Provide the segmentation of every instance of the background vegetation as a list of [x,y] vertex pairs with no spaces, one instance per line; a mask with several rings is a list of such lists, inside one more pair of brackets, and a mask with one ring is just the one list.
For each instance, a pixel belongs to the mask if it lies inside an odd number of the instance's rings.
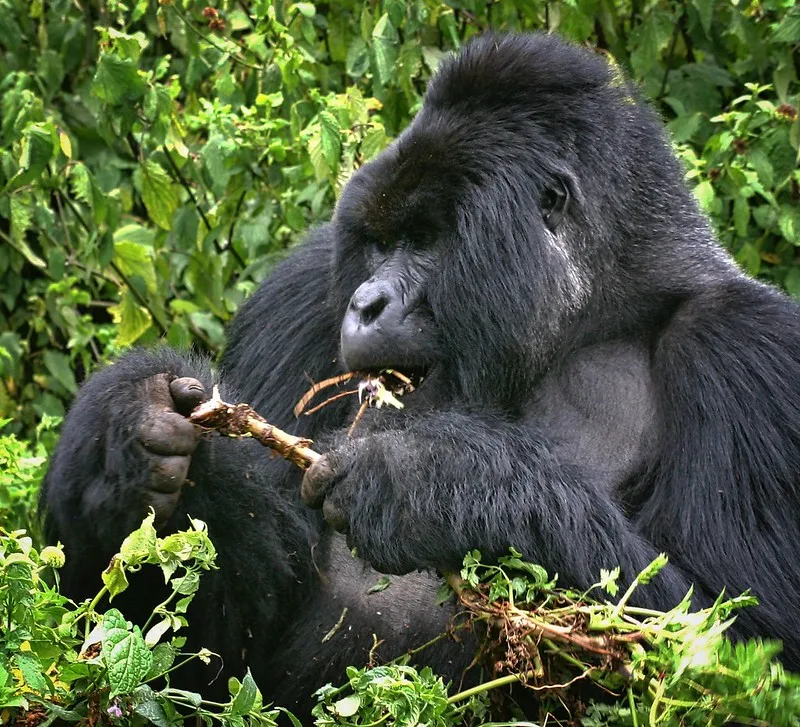
[[[40,547],[33,503],[58,423],[82,379],[99,364],[133,343],[167,342],[219,353],[225,325],[242,301],[311,226],[329,217],[339,191],[353,170],[380,151],[410,120],[441,57],[486,28],[550,30],[603,50],[624,67],[663,116],[686,163],[687,178],[723,240],[744,268],[800,297],[800,118],[800,7],[792,0],[449,0],[334,0],[316,3],[265,0],[0,0],[0,528],[0,581],[4,626],[0,643],[0,709],[28,708],[30,695],[61,689],[73,694],[75,710],[49,718],[98,721],[98,689],[104,690],[103,720],[118,718],[117,694],[137,683],[136,719],[174,724],[176,706],[194,705],[199,696],[154,693],[146,681],[173,668],[162,632],[151,638],[93,602],[73,611],[43,578],[64,556]],[[725,688],[755,705],[779,681],[763,652],[754,647],[726,661],[747,676]],[[272,723],[278,713],[264,709],[251,678],[231,684],[231,702],[220,706],[228,723]],[[800,689],[794,680],[781,705],[751,707],[783,724],[799,724]],[[434,676],[397,673],[392,678],[414,682],[409,688],[444,699]],[[142,656],[137,672],[119,671],[114,660],[120,643]],[[598,709],[595,724],[637,724],[636,714]],[[147,559],[163,567],[170,557],[167,545],[148,540]],[[352,672],[351,689],[357,680],[376,699],[380,675]],[[322,723],[347,723],[353,702],[341,701]],[[90,663],[78,658],[82,642],[101,645]],[[80,634],[89,623],[97,624],[94,643]],[[383,713],[370,701],[372,719]]]

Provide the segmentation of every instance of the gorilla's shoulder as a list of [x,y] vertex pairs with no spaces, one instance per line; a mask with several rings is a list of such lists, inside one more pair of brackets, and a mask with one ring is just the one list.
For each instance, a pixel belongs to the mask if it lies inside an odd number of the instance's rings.
[[239,309],[226,330],[227,344],[222,360],[222,366],[231,381],[235,381],[240,394],[259,402],[256,372],[278,376],[278,370],[290,370],[305,361],[328,361],[332,356],[328,349],[335,350],[335,338],[328,334],[337,327],[328,301],[333,245],[332,225],[327,224],[314,229],[304,242],[276,267]]

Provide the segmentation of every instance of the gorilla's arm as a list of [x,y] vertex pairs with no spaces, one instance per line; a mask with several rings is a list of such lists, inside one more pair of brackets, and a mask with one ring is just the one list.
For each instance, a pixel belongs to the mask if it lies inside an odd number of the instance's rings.
[[[352,544],[377,570],[401,574],[423,566],[446,571],[458,570],[465,553],[475,547],[490,559],[505,554],[512,545],[574,587],[587,587],[596,582],[601,569],[620,565],[623,579],[628,581],[656,557],[658,550],[636,533],[606,489],[596,485],[582,471],[558,458],[555,445],[539,430],[486,415],[451,410],[407,419],[400,428],[340,442],[321,463],[310,471],[303,489],[308,501],[315,484],[323,488],[315,493],[317,504],[324,495],[326,516],[348,531]],[[670,565],[637,600],[647,604],[678,603],[689,589],[689,581]]]
[[[306,561],[318,526],[316,514],[307,511],[297,497],[299,474],[287,463],[275,461],[263,448],[252,442],[239,442],[220,437],[202,437],[183,415],[193,407],[175,393],[174,380],[179,377],[196,377],[210,395],[213,375],[207,359],[162,347],[153,351],[134,350],[90,378],[82,388],[64,424],[60,443],[49,467],[42,494],[49,540],[64,542],[68,557],[64,581],[68,592],[75,597],[97,592],[98,576],[125,536],[141,522],[150,506],[156,510],[158,528],[165,532],[186,526],[188,514],[206,521],[222,560],[258,563],[251,573],[279,573],[293,579],[290,553],[300,553]],[[268,279],[243,307],[229,333],[230,344],[219,375],[221,391],[229,400],[253,402],[270,420],[303,436],[314,436],[314,429],[337,416],[335,405],[321,417],[296,422],[290,410],[309,383],[302,371],[319,380],[335,372],[335,344],[325,295],[331,245],[325,228],[320,229]],[[263,568],[264,558],[275,561],[274,568]],[[240,564],[226,572],[235,579]]]

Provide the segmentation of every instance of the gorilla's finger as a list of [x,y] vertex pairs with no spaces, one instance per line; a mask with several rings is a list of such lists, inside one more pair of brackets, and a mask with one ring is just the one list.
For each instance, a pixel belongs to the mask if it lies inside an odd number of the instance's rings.
[[335,530],[340,533],[349,533],[349,523],[343,512],[329,500],[326,499],[322,507],[323,515],[327,523]]
[[197,444],[199,436],[197,428],[181,415],[175,412],[167,411],[156,412],[152,410],[146,413],[139,432],[140,441],[150,452],[161,455],[188,455],[193,452]]
[[302,480],[300,493],[303,501],[306,505],[315,508],[321,507],[323,503],[328,485],[332,480],[334,476],[334,469],[328,457],[324,456],[307,470]]
[[190,456],[164,456],[155,458],[151,483],[151,488],[160,493],[168,494],[179,492],[185,482],[191,460]]
[[148,506],[152,507],[155,513],[155,525],[156,529],[162,528],[169,519],[175,510],[180,496],[180,492],[170,493],[164,493],[153,491],[148,491]]
[[174,380],[169,384],[169,388],[176,410],[183,415],[189,415],[195,407],[210,397],[200,381],[191,377],[181,377]]

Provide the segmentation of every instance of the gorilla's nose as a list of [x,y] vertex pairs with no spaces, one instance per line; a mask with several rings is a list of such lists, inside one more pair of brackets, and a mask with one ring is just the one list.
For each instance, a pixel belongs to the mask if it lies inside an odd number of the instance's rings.
[[349,304],[348,315],[352,314],[357,320],[359,324],[367,326],[374,324],[378,320],[389,304],[391,299],[390,292],[385,284],[368,281],[359,287],[353,295]]
[[370,370],[385,364],[388,342],[393,339],[402,320],[402,304],[400,298],[386,281],[370,280],[362,284],[353,294],[344,317],[341,330],[341,353],[347,367],[351,370]]

